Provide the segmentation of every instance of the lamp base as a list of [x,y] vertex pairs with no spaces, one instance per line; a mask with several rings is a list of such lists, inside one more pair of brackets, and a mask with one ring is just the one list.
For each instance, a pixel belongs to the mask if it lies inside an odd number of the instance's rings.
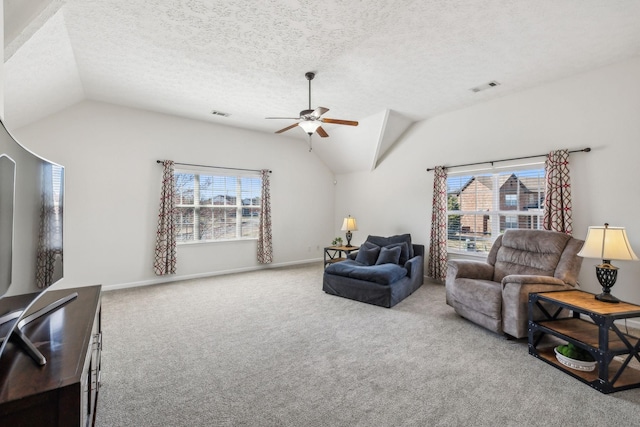
[[595,300],[596,299],[603,302],[612,303],[618,303],[621,301],[615,297],[608,292],[603,292],[600,294],[595,296]]
[[595,296],[597,300],[610,303],[618,303],[621,301],[610,294],[611,289],[615,284],[617,277],[618,268],[610,264],[610,260],[603,260],[603,264],[596,266],[596,274],[602,288],[602,293]]
[[347,242],[346,247],[352,247],[351,242],[352,235],[351,231],[347,231],[346,236],[346,238]]

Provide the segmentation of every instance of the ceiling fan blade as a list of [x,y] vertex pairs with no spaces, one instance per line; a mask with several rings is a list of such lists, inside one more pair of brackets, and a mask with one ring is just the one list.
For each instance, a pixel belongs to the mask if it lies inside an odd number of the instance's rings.
[[289,126],[275,132],[276,133],[282,133],[295,127],[298,126],[298,123],[296,123]]
[[322,115],[328,111],[329,111],[329,109],[324,107],[318,107],[312,112],[311,116],[317,119]]
[[329,136],[326,132],[322,127],[318,127],[316,130],[316,133],[322,137],[324,138]]
[[320,121],[324,123],[339,124],[341,125],[358,126],[358,122],[356,121],[343,120],[327,118],[321,118]]
[[282,119],[293,120],[297,120],[300,118],[298,117],[267,117],[264,119]]

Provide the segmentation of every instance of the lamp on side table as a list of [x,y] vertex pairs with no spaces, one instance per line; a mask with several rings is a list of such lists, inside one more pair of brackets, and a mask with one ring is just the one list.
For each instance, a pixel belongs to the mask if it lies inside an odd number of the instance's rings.
[[358,230],[356,220],[357,219],[353,218],[349,215],[346,219],[345,217],[343,223],[341,230],[343,231],[347,231],[346,233],[347,247],[351,247],[351,241],[352,235],[351,231],[356,231]]
[[594,297],[601,301],[613,303],[617,303],[620,301],[610,293],[612,288],[616,281],[617,277],[618,268],[611,264],[611,260],[638,260],[629,243],[624,227],[609,227],[609,223],[605,223],[604,226],[593,226],[589,227],[585,242],[581,250],[577,255],[582,257],[602,259],[602,264],[595,266],[598,280],[602,287],[603,292]]

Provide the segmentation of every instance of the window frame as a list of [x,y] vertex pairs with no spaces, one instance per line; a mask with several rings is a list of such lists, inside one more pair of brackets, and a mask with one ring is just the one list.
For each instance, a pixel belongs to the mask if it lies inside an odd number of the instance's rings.
[[[259,172],[232,172],[217,169],[209,170],[181,167],[174,170],[175,195],[174,199],[176,211],[175,220],[177,245],[193,245],[230,242],[255,241],[259,238],[259,225],[260,221],[262,178]],[[180,174],[193,175],[193,203],[180,203],[181,193],[175,178]],[[191,232],[182,233],[193,236],[189,239],[180,238],[182,226],[190,224],[180,221],[182,209],[193,209],[191,226],[193,227]],[[235,224],[235,237],[216,237],[216,219],[222,219],[222,224]],[[202,176],[211,177],[211,203],[202,203],[201,194],[204,190],[201,184]],[[209,238],[196,238],[202,235],[201,229],[204,210],[209,211],[211,220]],[[216,190],[221,189],[215,185],[220,180],[235,180],[235,185],[232,191],[223,194],[216,194]],[[249,225],[250,231],[248,236],[244,235],[244,212],[250,213],[246,217],[250,218],[253,225]],[[215,215],[215,211],[232,212],[227,216],[226,214],[219,216]],[[257,180],[257,182],[249,183],[249,188],[243,184],[246,180]],[[224,203],[220,204],[214,201],[221,196],[224,198]],[[236,199],[234,204],[228,203],[231,198]],[[248,205],[244,203],[247,198],[251,201]],[[228,235],[228,229],[223,235]],[[228,221],[230,217],[236,219]]]

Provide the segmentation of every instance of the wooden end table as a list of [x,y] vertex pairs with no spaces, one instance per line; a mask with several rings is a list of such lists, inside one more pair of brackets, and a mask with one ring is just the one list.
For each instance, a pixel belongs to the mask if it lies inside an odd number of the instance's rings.
[[[616,304],[604,302],[595,299],[593,294],[577,290],[533,293],[528,296],[529,312],[528,345],[530,354],[550,364],[603,393],[607,393],[640,387],[640,370],[627,367],[632,358],[640,362],[640,339],[622,331],[613,321],[640,317],[640,306],[631,303],[621,302]],[[569,368],[559,363],[556,359],[553,346],[544,346],[541,342],[545,335],[553,336],[587,350],[597,362],[595,371],[580,371]],[[533,307],[539,308],[546,317],[542,320],[533,320]],[[565,308],[573,314],[569,317],[558,317]]]
[[359,246],[330,246],[324,248],[324,265],[325,269],[329,264],[346,260],[346,259],[350,253],[359,249]]

